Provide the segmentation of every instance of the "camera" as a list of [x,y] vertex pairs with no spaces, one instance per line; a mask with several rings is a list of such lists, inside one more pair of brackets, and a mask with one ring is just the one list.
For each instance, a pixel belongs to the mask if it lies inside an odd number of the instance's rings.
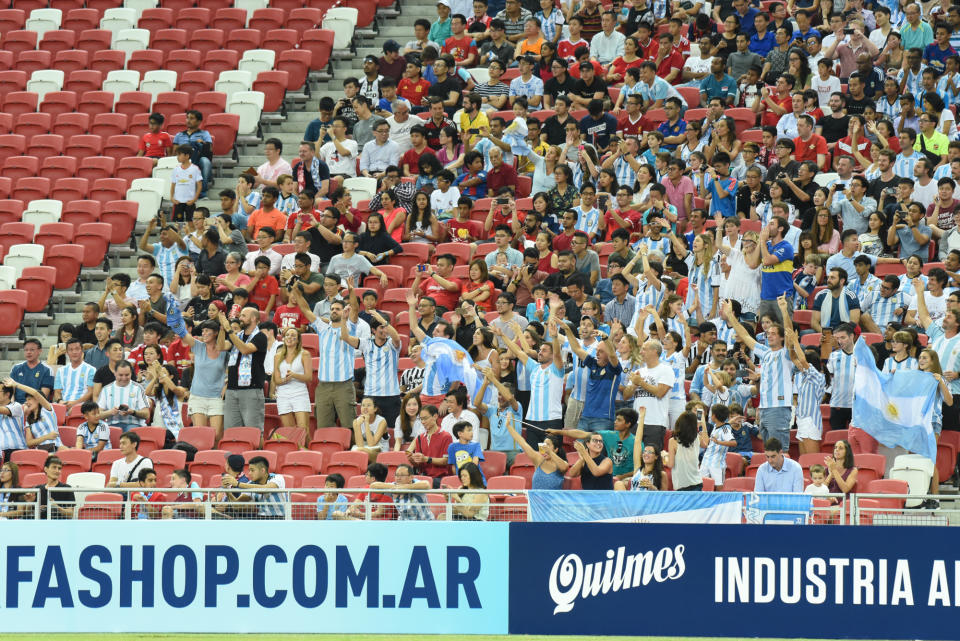
[[509,198],[503,197],[500,197],[496,198],[496,203],[501,205],[508,204],[509,202]]
[[298,276],[292,276],[286,285],[287,292],[292,291],[292,290],[295,284],[300,280]]
[[469,134],[479,134],[479,129],[477,128],[470,128],[467,130]]
[[417,271],[422,273],[427,271],[427,265],[423,264],[419,264],[418,266],[417,264]]
[[121,412],[125,412],[129,411],[129,407],[125,404],[120,404],[117,409],[121,411]]
[[528,274],[533,275],[537,270],[537,265],[529,264],[526,267]]

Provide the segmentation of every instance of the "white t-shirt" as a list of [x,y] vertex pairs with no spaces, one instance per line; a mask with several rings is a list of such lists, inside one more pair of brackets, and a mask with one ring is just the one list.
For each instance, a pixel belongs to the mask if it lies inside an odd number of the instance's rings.
[[[141,469],[153,469],[152,461],[145,457],[138,455],[133,461],[129,463],[123,458],[117,459],[111,466],[110,478],[116,478],[119,483],[124,483],[136,481]],[[133,478],[130,477],[133,470]]]
[[829,487],[825,484],[818,486],[812,483],[806,487],[804,491],[804,494],[817,496],[829,494]]
[[460,197],[460,193],[458,189],[451,186],[446,192],[442,192],[440,189],[436,189],[431,192],[430,199],[431,208],[434,213],[439,215],[444,212],[455,210],[458,201]]
[[345,156],[340,153],[332,141],[322,145],[319,151],[319,157],[327,164],[330,174],[347,174],[352,176],[356,176],[356,162],[358,155],[358,146],[356,141],[348,139],[341,142],[340,145],[348,149],[350,153],[350,156]]
[[713,57],[704,58],[697,56],[689,56],[684,64],[683,69],[691,71],[693,73],[709,73],[713,58]]
[[637,387],[634,397],[634,409],[639,411],[640,406],[646,408],[645,424],[652,425],[661,425],[671,427],[668,423],[669,389],[673,387],[675,380],[673,369],[667,364],[661,362],[651,369],[644,365],[633,371],[640,374],[647,383],[655,385],[662,384],[668,386],[668,391],[662,398],[658,398],[651,393],[641,387]]
[[197,196],[197,182],[202,181],[202,175],[200,169],[195,165],[191,164],[187,169],[183,169],[181,165],[176,166],[171,173],[171,182],[174,186],[174,198],[181,203],[189,201]]
[[[416,439],[421,434],[425,433],[426,431],[418,416],[412,423],[410,436],[411,440]],[[395,441],[402,442],[404,437],[402,428],[401,427],[401,417],[398,415],[395,421],[394,432]]]
[[264,359],[264,372],[272,377],[274,366],[275,358],[279,347],[283,342],[277,339],[268,349]]
[[453,437],[453,426],[460,421],[467,421],[473,426],[473,435],[472,442],[479,442],[479,432],[480,422],[478,417],[470,410],[463,410],[459,417],[454,417],[452,413],[448,413],[441,421],[440,429],[448,433]]
[[[947,309],[946,304],[948,294],[946,290],[938,297],[933,295],[930,291],[924,289],[924,296],[928,312],[932,320],[936,321],[943,318]],[[908,309],[916,312],[918,308],[915,294],[914,296],[910,296],[911,301]]]
[[276,181],[277,177],[284,174],[292,175],[291,165],[286,160],[279,158],[276,164],[272,165],[266,161],[257,168],[257,173],[263,180],[272,181]]

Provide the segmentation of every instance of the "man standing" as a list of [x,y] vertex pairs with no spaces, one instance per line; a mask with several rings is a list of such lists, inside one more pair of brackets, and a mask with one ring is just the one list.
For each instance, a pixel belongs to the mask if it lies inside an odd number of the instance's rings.
[[58,369],[54,381],[53,387],[54,393],[52,401],[65,404],[68,412],[72,406],[80,404],[92,398],[92,389],[96,372],[94,367],[83,360],[84,354],[80,340],[72,337],[66,344],[66,355],[68,359],[68,363]]
[[[326,196],[329,190],[330,172],[328,164],[316,156],[314,144],[303,140],[298,147],[298,160],[294,163],[292,176],[297,185],[296,191],[299,193],[309,189],[319,196]],[[332,141],[325,144],[336,148],[336,144]],[[337,129],[336,123],[332,129],[336,138]],[[342,118],[338,117],[335,122],[345,122]],[[318,144],[317,148],[322,149]],[[325,134],[325,130],[320,130]]]
[[[782,322],[777,300],[779,296],[786,295],[788,302],[792,301],[794,289],[792,277],[794,249],[785,238],[790,226],[786,219],[778,216],[773,218],[761,231],[760,238],[761,260],[761,303],[757,312],[758,317],[768,314]],[[781,331],[780,339],[782,344],[783,335]]]
[[232,347],[228,361],[227,374],[227,386],[224,398],[224,427],[250,426],[264,428],[264,389],[265,377],[264,362],[267,349],[267,336],[258,330],[259,312],[253,307],[246,307],[241,310],[239,318],[242,328],[238,333],[231,330],[230,322],[221,311],[218,319]]
[[200,167],[203,180],[203,189],[200,195],[201,200],[206,197],[206,193],[212,181],[212,148],[213,140],[209,132],[200,128],[203,118],[202,113],[196,110],[187,110],[186,115],[186,129],[173,137],[173,143],[174,147],[184,144],[190,145],[194,151],[191,161]]
[[843,324],[858,324],[860,319],[860,308],[859,301],[856,295],[847,289],[848,275],[844,269],[838,267],[829,270],[827,280],[827,288],[819,292],[814,300],[811,322],[811,328],[816,332],[821,332],[825,329],[836,328]]
[[674,385],[676,376],[671,366],[661,361],[662,346],[659,341],[650,339],[644,342],[641,348],[642,366],[628,375],[628,383],[622,392],[624,399],[633,398],[633,409],[639,414],[644,413],[643,431],[636,436],[644,445],[653,445],[658,452],[662,448],[667,427],[669,421],[668,417],[669,393]]
[[97,403],[101,410],[101,419],[113,427],[119,427],[126,433],[133,428],[145,426],[151,415],[150,404],[145,395],[142,387],[137,383],[132,381],[132,365],[126,361],[122,361],[117,364],[115,372],[115,381],[103,387],[98,396]]
[[157,268],[164,277],[165,282],[173,282],[176,263],[180,258],[187,255],[187,246],[174,225],[164,225],[160,232],[160,243],[151,245],[148,240],[157,224],[157,217],[149,219],[147,227],[138,245],[139,249],[154,256]]
[[[24,361],[14,365],[10,372],[10,377],[16,382],[40,391],[49,398],[54,386],[54,378],[46,364],[40,362],[41,343],[38,339],[30,338],[25,341],[23,349]],[[23,403],[27,397],[24,391],[17,389],[14,397],[17,403]]]
[[[918,322],[925,330],[929,339],[929,347],[936,351],[943,371],[942,376],[947,382],[952,394],[960,394],[960,322],[960,313],[952,309],[948,309],[939,323],[933,321],[928,311],[924,293],[924,285],[922,279],[916,278],[912,280],[916,302]],[[944,401],[943,406],[942,424],[945,430],[956,431],[960,430],[960,405],[955,403],[949,405]]]
[[[400,337],[396,329],[379,313],[374,310],[370,312],[373,318],[371,325],[372,338],[357,338],[350,335],[346,323],[341,324],[340,339],[362,352],[366,373],[364,387],[364,395],[372,398],[381,416],[386,420],[388,428],[395,423],[400,411],[400,391],[397,374],[398,360],[401,344]],[[355,294],[350,305],[358,305]]]

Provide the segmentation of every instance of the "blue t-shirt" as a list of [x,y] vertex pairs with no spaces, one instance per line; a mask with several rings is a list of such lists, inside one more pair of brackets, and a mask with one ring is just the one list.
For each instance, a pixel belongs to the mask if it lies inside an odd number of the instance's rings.
[[761,300],[774,300],[782,294],[794,292],[792,279],[794,250],[792,246],[788,241],[784,240],[774,245],[771,240],[767,242],[768,252],[780,260],[772,265],[762,265],[761,270]]
[[595,119],[590,115],[584,116],[579,122],[580,132],[586,136],[586,141],[598,148],[605,147],[609,145],[611,135],[615,134],[617,130],[617,119],[612,115],[608,113],[604,113],[599,119]]
[[517,402],[518,409],[514,410],[511,406],[499,410],[498,403],[495,401],[488,405],[486,414],[490,427],[490,451],[509,451],[518,449],[518,445],[514,441],[506,427],[508,418],[511,414],[515,428],[520,426],[523,419],[523,406]]
[[[681,135],[685,133],[687,126],[686,121],[681,118],[677,122],[672,125],[668,121],[660,124],[657,130],[666,138]],[[672,150],[676,148],[677,144],[667,144],[665,143],[661,145],[664,150]]]
[[[736,199],[737,179],[731,176],[725,177],[718,177],[716,181],[708,176],[707,181],[708,190],[711,196],[709,212],[711,216],[718,212],[725,218],[733,217],[736,213]],[[717,187],[717,182],[727,192],[726,196],[722,197],[718,194]]]
[[708,101],[713,98],[721,98],[726,103],[727,96],[735,96],[737,91],[737,84],[735,79],[728,74],[724,74],[719,81],[712,73],[702,79],[700,83],[700,91],[706,94]]
[[[330,505],[327,511],[326,520],[333,520],[333,516],[334,512],[341,511],[345,512],[349,504],[349,498],[344,494],[338,494],[337,498]],[[317,512],[319,513],[326,504],[325,498],[325,494],[320,494],[317,500]]]
[[[831,314],[829,319],[821,317],[820,322],[822,327],[829,328],[834,328],[843,322],[840,313],[841,306],[839,299],[835,299],[831,307]],[[848,310],[860,310],[859,302],[856,296],[845,287],[840,294],[846,298]],[[813,310],[820,312],[827,296],[833,296],[829,290],[821,290],[814,299]]]
[[480,461],[484,460],[484,456],[480,444],[476,442],[462,443],[455,441],[448,447],[447,460],[448,464],[455,466],[458,475],[464,465],[469,462]]
[[[10,373],[10,377],[16,382],[34,389],[39,390],[44,387],[48,387],[52,391],[55,383],[54,378],[49,369],[43,362],[38,362],[34,368],[30,368],[25,361],[13,366]],[[20,389],[16,389],[14,400],[19,403],[23,403],[26,398],[26,393]]]
[[589,369],[582,416],[588,418],[605,418],[612,421],[614,417],[614,407],[619,385],[620,377],[623,370],[619,363],[615,366],[609,363],[603,367],[599,366],[594,356],[589,355],[579,365]]

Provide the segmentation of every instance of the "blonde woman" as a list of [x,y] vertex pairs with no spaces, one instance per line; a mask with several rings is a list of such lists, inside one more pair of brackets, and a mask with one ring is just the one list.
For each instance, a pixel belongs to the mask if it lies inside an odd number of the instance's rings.
[[307,384],[313,379],[312,362],[309,352],[302,347],[301,333],[295,328],[289,327],[282,333],[282,344],[278,347],[274,362],[272,381],[275,387],[278,413],[283,426],[298,426],[310,437],[309,431],[310,399]]
[[705,323],[705,319],[716,318],[718,314],[718,286],[713,284],[719,281],[720,272],[718,263],[714,256],[715,252],[713,235],[709,233],[703,233],[694,237],[691,251],[680,257],[687,263],[689,283],[686,301],[687,308],[698,324]]
[[[920,370],[933,374],[938,383],[937,399],[934,403],[933,428],[936,440],[939,443],[943,425],[943,405],[952,406],[954,400],[949,386],[945,381],[937,352],[929,347],[920,352],[918,360]],[[935,465],[931,481],[930,494],[939,494],[939,475]],[[936,509],[940,506],[938,501],[931,499],[924,502],[923,507]]]
[[389,438],[387,434],[387,421],[377,413],[378,409],[372,397],[364,397],[361,403],[359,416],[353,421],[353,428],[355,444],[353,450],[362,451],[368,454],[371,463],[375,462],[379,453],[389,451]]

